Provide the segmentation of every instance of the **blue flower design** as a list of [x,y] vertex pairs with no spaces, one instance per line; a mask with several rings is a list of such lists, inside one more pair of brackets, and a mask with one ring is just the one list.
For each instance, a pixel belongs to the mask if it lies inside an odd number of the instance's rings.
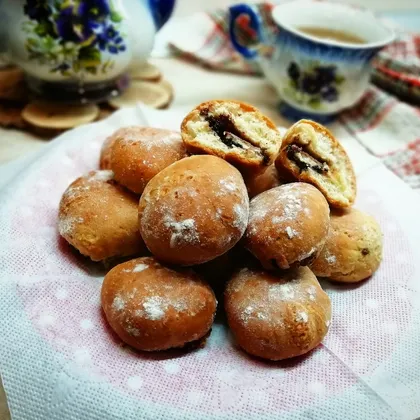
[[297,63],[293,61],[287,66],[287,74],[289,78],[289,93],[294,96],[297,101],[305,103],[315,109],[322,106],[322,101],[333,102],[338,100],[339,96],[339,91],[338,86],[345,81],[344,77],[337,73],[337,67],[333,65],[321,65],[317,62],[310,62],[302,70]]
[[73,7],[69,6],[61,11],[56,21],[56,29],[59,36],[65,41],[82,42],[88,39],[93,33],[92,28],[88,25],[82,23],[73,13]]
[[108,17],[111,11],[108,0],[90,0],[88,1],[81,1],[78,10],[78,14],[83,20],[97,22],[95,21],[103,20]]
[[107,51],[112,54],[116,54],[121,51],[125,51],[126,47],[122,44],[123,40],[116,28],[112,24],[103,28],[102,32],[96,33],[96,39],[98,46],[101,51]]
[[288,68],[288,74],[290,78],[294,81],[296,81],[299,79],[300,75],[300,70],[296,62],[291,62]]
[[316,76],[312,75],[313,74],[309,74],[304,76],[301,83],[301,87],[302,91],[311,95],[319,93],[320,90],[322,86]]
[[34,0],[27,0],[24,6],[24,14],[28,16],[32,20],[40,22],[49,18],[52,12],[51,8],[49,6],[46,2],[42,1]]
[[337,101],[338,97],[338,93],[337,89],[333,86],[329,85],[331,86],[325,86],[325,87],[321,89],[321,94],[322,98],[329,102],[333,102]]
[[322,66],[315,68],[315,74],[318,81],[320,85],[327,85],[333,83],[336,77],[336,67],[334,66],[327,66],[321,67]]
[[95,74],[101,69],[104,73],[112,67],[112,61],[108,57],[105,61],[100,52],[107,52],[113,55],[118,54],[126,50],[123,37],[119,30],[120,22],[124,19],[112,5],[112,0],[71,0],[67,1],[31,0],[26,0],[23,7],[24,13],[31,21],[30,25],[26,25],[25,29],[30,35],[27,40],[26,48],[31,58],[45,62],[45,57],[52,62],[51,71],[67,75],[72,72],[86,71]]

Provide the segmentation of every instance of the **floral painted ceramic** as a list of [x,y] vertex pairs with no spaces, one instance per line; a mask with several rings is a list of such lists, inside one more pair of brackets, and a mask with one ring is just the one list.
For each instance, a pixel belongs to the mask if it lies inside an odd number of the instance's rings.
[[[393,39],[393,32],[385,27],[370,12],[341,4],[304,0],[299,0],[275,6],[271,11],[269,19],[261,15],[261,9],[245,4],[236,5],[230,8],[230,35],[234,48],[247,59],[258,60],[262,71],[276,89],[283,102],[282,111],[288,116],[294,119],[305,117],[321,121],[327,121],[338,112],[353,105],[360,100],[368,85],[370,74],[370,62],[380,49]],[[305,26],[322,28],[356,34],[365,41],[361,44],[346,43],[331,39],[320,39],[302,32],[298,29]]]
[[315,110],[322,109],[324,103],[334,102],[338,101],[340,94],[340,87],[345,81],[345,77],[338,72],[336,65],[323,65],[319,62],[310,60],[302,65],[292,61],[287,68],[288,80],[288,85],[285,89],[289,96],[293,97],[296,102],[306,105]]
[[32,90],[72,99],[81,96],[86,100],[96,100],[122,89],[125,81],[120,78],[132,60],[143,61],[147,59],[153,46],[155,32],[168,20],[176,0],[15,0],[2,3],[1,11],[7,16],[5,32],[7,39],[5,44],[12,61],[25,70]]

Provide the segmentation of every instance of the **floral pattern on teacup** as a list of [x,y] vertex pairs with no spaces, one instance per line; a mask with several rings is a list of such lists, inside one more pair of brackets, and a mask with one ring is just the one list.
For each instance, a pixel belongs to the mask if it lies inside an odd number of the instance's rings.
[[322,65],[317,61],[311,60],[301,65],[294,61],[290,63],[287,69],[288,83],[284,93],[298,103],[306,105],[315,110],[322,110],[324,102],[329,102],[329,103],[338,101],[340,93],[340,86],[345,82],[345,77],[339,73],[336,65]]
[[[52,2],[45,0],[26,0],[24,7],[24,14],[29,18],[23,22],[23,29],[27,35],[25,47],[30,59],[42,65],[50,65],[50,72],[60,74],[64,76],[87,73],[95,75],[100,72],[106,74],[114,65],[113,55],[124,52],[126,48],[124,37],[120,29],[122,17],[116,10],[111,0],[74,0],[56,1]],[[103,54],[107,52],[107,57]]]

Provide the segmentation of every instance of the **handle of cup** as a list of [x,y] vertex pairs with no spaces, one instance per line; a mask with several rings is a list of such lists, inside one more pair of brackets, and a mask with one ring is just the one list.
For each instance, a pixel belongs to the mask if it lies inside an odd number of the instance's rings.
[[155,24],[157,30],[161,29],[164,24],[168,21],[173,11],[175,3],[175,0],[149,0],[149,4],[153,17]]
[[239,36],[239,30],[248,37],[254,37],[257,44],[259,44],[262,38],[261,29],[261,19],[257,9],[253,6],[246,4],[239,4],[229,8],[229,34],[232,44],[236,51],[237,51],[247,59],[253,59],[257,57],[259,51],[255,48],[251,48],[240,41]]

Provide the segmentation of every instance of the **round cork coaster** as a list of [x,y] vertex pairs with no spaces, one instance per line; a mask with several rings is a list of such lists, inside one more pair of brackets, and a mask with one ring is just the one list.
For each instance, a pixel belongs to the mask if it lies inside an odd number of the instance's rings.
[[116,110],[121,108],[134,106],[139,102],[155,108],[167,108],[173,100],[173,87],[169,81],[163,79],[161,71],[153,64],[146,62],[144,63],[135,63],[129,67],[128,74],[130,85],[120,96],[111,98],[108,102],[96,104],[66,105],[43,101],[31,101],[29,89],[26,84],[23,71],[16,67],[11,67],[0,69],[0,126],[6,128],[13,128],[31,132],[39,136],[51,138],[62,132],[82,124],[106,118]]

